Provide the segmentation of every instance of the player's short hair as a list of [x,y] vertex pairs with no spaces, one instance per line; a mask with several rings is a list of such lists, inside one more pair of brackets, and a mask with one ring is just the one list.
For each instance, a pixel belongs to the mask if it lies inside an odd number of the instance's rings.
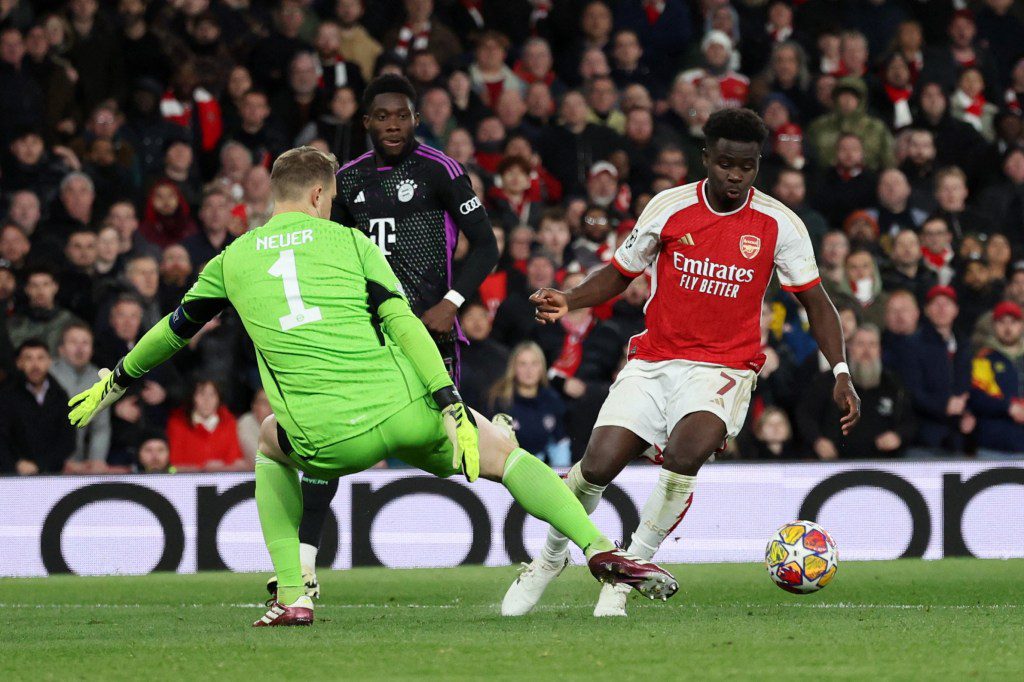
[[729,108],[714,112],[709,117],[703,128],[708,147],[712,146],[720,139],[738,142],[753,142],[763,146],[770,132],[761,117],[751,110],[742,108]]
[[362,101],[362,108],[365,113],[369,114],[374,100],[378,95],[392,93],[398,94],[407,97],[414,108],[417,98],[415,89],[410,81],[404,76],[396,74],[386,73],[376,78],[365,88]]
[[271,169],[271,187],[275,199],[292,200],[297,199],[302,192],[319,184],[326,187],[334,181],[334,177],[339,168],[339,164],[333,154],[325,153],[308,145],[286,151],[277,158]]

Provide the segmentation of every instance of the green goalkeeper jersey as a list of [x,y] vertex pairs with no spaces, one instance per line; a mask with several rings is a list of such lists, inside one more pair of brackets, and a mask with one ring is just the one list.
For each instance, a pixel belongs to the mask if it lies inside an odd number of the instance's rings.
[[[186,313],[206,300],[228,302],[235,308],[255,346],[263,386],[279,423],[293,440],[314,450],[360,434],[374,427],[435,387],[425,386],[409,358],[384,331],[377,313],[380,297],[402,296],[401,285],[378,247],[361,232],[300,213],[275,215],[266,225],[244,234],[208,263],[181,303]],[[442,378],[428,383],[445,383]]]

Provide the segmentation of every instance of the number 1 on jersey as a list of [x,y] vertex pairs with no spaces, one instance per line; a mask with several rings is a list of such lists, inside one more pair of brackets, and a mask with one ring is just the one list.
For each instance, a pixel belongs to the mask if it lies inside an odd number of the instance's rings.
[[319,307],[306,308],[301,296],[298,280],[295,259],[294,249],[289,249],[280,252],[279,258],[268,271],[269,275],[282,278],[287,302],[290,313],[279,318],[282,331],[288,331],[302,325],[322,320],[322,315]]

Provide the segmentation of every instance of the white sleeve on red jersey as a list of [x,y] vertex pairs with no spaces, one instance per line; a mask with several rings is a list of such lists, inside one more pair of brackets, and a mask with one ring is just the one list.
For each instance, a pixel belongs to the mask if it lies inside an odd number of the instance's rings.
[[809,289],[821,282],[814,255],[813,246],[803,221],[790,209],[780,202],[760,192],[752,203],[752,207],[774,218],[778,226],[778,234],[775,248],[774,261],[782,288],[788,291],[797,292]]
[[697,182],[682,186],[664,190],[651,199],[640,216],[633,230],[615,252],[612,263],[626,277],[636,277],[643,273],[655,260],[661,247],[661,232],[669,218],[677,212],[697,203]]

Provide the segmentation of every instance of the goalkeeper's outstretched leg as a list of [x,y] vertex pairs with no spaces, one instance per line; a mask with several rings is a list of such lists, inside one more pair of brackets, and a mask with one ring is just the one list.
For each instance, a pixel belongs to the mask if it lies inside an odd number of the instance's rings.
[[667,599],[677,591],[678,585],[672,575],[657,565],[618,548],[597,529],[578,499],[552,469],[511,440],[500,428],[484,418],[480,413],[473,411],[479,431],[480,476],[502,483],[525,510],[536,518],[546,521],[584,551],[592,574],[603,583],[629,585],[650,599]]

